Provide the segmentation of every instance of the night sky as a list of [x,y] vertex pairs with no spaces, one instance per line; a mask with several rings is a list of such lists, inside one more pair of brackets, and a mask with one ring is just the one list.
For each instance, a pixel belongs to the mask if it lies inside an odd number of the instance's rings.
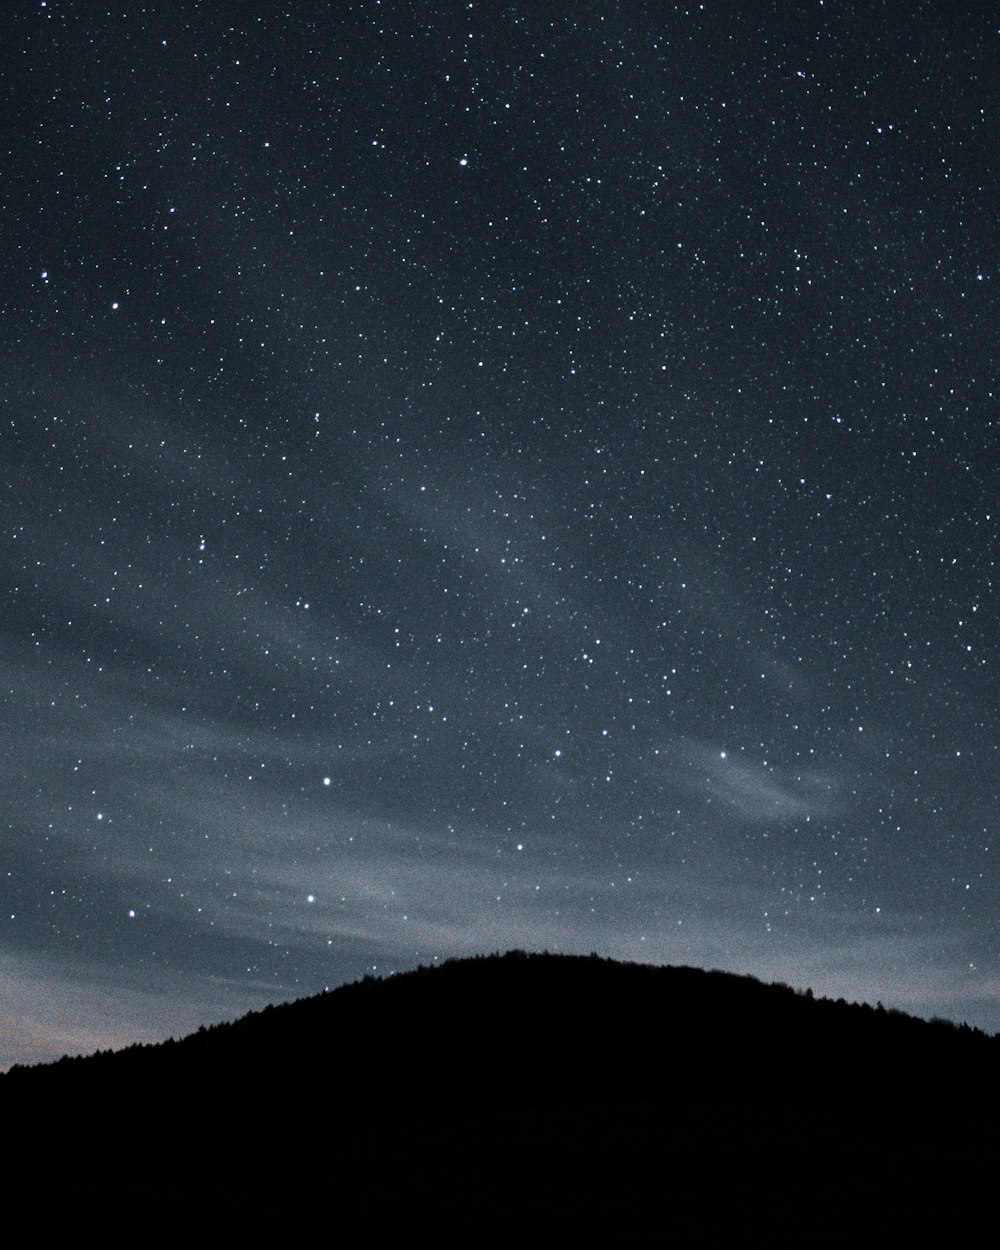
[[997,593],[998,22],[987,7],[922,3],[404,3],[103,5],[49,0],[5,12],[0,200],[2,817],[0,836],[0,1065],[160,1038],[365,975],[509,946],[718,967],[1000,1030]]

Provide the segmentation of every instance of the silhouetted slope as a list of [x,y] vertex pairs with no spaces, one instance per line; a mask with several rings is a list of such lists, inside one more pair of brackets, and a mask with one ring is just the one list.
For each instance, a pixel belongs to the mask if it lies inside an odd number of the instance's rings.
[[[663,1197],[688,1245],[707,1223],[726,1234],[770,1191],[802,1219],[815,1203],[825,1211],[823,1228],[845,1235],[843,1203],[870,1203],[893,1190],[898,1232],[900,1194],[927,1207],[926,1192],[983,1181],[995,1164],[998,1041],[972,1030],[812,996],[724,973],[615,963],[601,958],[514,954],[454,962],[378,981],[371,979],[199,1032],[181,1041],[14,1071],[0,1082],[0,1104],[8,1147],[73,1158],[78,1193],[92,1196],[87,1150],[118,1151],[116,1165],[143,1202],[157,1200],[164,1181],[187,1192],[219,1183],[244,1187],[266,1157],[268,1184],[253,1189],[258,1209],[277,1213],[289,1188],[335,1185],[340,1194],[406,1211],[461,1221],[489,1209],[563,1220],[616,1220],[642,1227]],[[147,1163],[120,1149],[141,1141]],[[721,1184],[728,1204],[721,1208],[713,1195]],[[807,1244],[828,1244],[816,1229]]]
[[424,968],[385,980],[368,979],[319,996],[255,1013],[174,1042],[13,1071],[0,1085],[5,1105],[27,1095],[34,1103],[57,1090],[60,1104],[97,1095],[104,1107],[141,1096],[146,1107],[176,1114],[186,1101],[195,1104],[202,1124],[214,1132],[307,1130],[316,1117],[398,1116],[588,1099],[660,1099],[686,1095],[751,1098],[850,1097],[923,1102],[994,1098],[1000,1042],[973,1030],[812,996],[730,973],[624,964],[589,957],[510,954]]

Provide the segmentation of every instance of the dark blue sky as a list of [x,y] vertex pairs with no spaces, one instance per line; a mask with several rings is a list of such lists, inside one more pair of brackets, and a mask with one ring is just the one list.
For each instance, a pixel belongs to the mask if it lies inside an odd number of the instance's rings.
[[998,24],[983,11],[930,4],[446,4],[148,5],[139,11],[52,0],[9,15],[3,48],[2,519],[3,818],[0,832],[2,1064],[157,1038],[364,974],[512,946],[721,967],[1000,1029],[997,870],[997,186]]

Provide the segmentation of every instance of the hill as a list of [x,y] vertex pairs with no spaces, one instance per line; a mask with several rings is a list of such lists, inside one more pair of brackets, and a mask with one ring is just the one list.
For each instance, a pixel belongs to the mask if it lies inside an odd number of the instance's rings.
[[0,1080],[0,1102],[10,1167],[29,1191],[37,1182],[36,1160],[84,1205],[99,1191],[90,1159],[111,1160],[132,1202],[161,1204],[164,1191],[212,1198],[236,1188],[262,1219],[278,1219],[292,1193],[326,1191],[337,1204],[376,1204],[382,1218],[430,1218],[463,1226],[484,1216],[645,1227],[663,1202],[690,1244],[713,1227],[722,1238],[759,1207],[763,1195],[788,1218],[822,1220],[809,1245],[843,1237],[845,1215],[893,1191],[892,1226],[899,1231],[901,1193],[927,1212],[927,1195],[968,1186],[996,1165],[998,1038],[877,1008],[814,999],[811,994],[724,973],[515,952],[447,963],[382,980],[369,979],[162,1044],[13,1071]]

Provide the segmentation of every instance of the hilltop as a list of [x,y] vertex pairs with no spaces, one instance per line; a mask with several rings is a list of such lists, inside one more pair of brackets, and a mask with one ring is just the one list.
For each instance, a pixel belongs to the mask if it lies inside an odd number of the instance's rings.
[[[881,1008],[816,999],[810,993],[726,973],[619,963],[598,958],[510,952],[357,983],[156,1045],[12,1071],[0,1081],[6,1140],[79,1166],[89,1151],[119,1152],[138,1140],[157,1163],[137,1173],[126,1156],[117,1160],[135,1192],[156,1201],[166,1173],[173,1188],[204,1185],[204,1161],[214,1182],[232,1185],[254,1159],[267,1158],[269,1186],[253,1195],[265,1218],[289,1186],[334,1184],[342,1198],[388,1201],[392,1210],[471,1219],[487,1205],[540,1216],[589,1211],[591,1219],[647,1220],[655,1194],[668,1199],[681,1223],[712,1211],[711,1188],[724,1176],[730,1201],[749,1202],[760,1186],[794,1186],[783,1200],[796,1209],[804,1203],[870,1197],[883,1186],[945,1185],[994,1166],[999,1039],[942,1022],[930,1023]],[[61,1181],[93,1194],[85,1165]]]

